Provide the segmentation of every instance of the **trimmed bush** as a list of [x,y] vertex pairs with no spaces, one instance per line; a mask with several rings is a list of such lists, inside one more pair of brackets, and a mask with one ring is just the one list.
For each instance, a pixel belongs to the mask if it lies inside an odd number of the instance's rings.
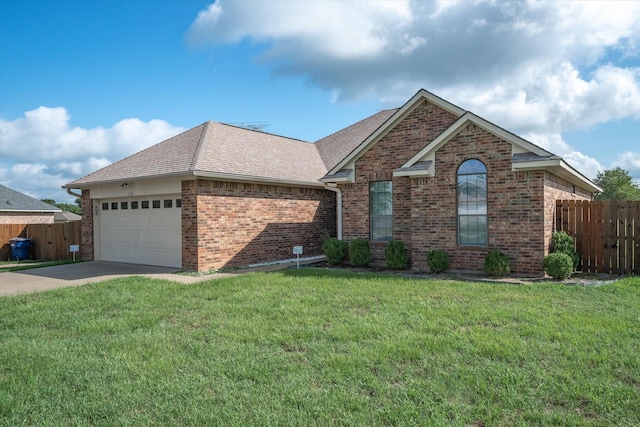
[[364,267],[369,266],[371,258],[369,243],[368,239],[353,239],[349,245],[349,256],[351,265],[358,267]]
[[408,255],[406,250],[405,245],[402,241],[392,240],[388,242],[388,243],[385,249],[385,259],[387,268],[396,270],[400,269],[404,269],[407,267],[408,259]]
[[484,265],[484,272],[490,275],[500,276],[504,276],[510,272],[510,261],[507,255],[500,251],[495,249],[489,251],[485,258]]
[[569,278],[573,271],[573,261],[569,255],[561,252],[553,252],[545,257],[543,263],[544,268],[547,274],[555,279],[562,280]]
[[567,254],[572,260],[572,265],[574,270],[576,269],[580,261],[580,257],[576,251],[574,243],[574,238],[564,231],[553,232],[551,246],[552,244],[552,252],[555,252]]
[[432,250],[427,253],[427,260],[430,271],[435,274],[442,272],[448,269],[449,265],[449,260],[448,253],[443,250]]
[[332,237],[324,240],[322,248],[328,264],[331,265],[338,265],[342,264],[346,256],[348,249],[348,243],[339,239]]

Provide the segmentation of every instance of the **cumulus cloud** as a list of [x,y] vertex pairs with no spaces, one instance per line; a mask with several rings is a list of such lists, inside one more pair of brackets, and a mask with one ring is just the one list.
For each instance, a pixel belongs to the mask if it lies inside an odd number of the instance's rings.
[[615,161],[614,166],[618,166],[625,170],[629,171],[631,176],[636,177],[636,180],[640,186],[640,179],[637,178],[640,177],[640,153],[636,152],[626,152],[619,155],[618,159]]
[[144,122],[136,118],[121,120],[109,128],[98,127],[91,129],[71,126],[69,113],[62,107],[42,107],[26,112],[23,117],[13,120],[0,120],[0,141],[3,155],[0,161],[0,183],[6,186],[37,198],[49,198],[59,201],[72,199],[60,187],[70,181],[150,146],[183,131],[183,128],[174,127],[162,120],[154,120]]
[[[544,143],[547,149],[566,156],[574,151],[559,137],[563,132],[589,129],[602,123],[623,118],[640,119],[640,67],[628,58],[638,58],[640,35],[640,2],[617,1],[565,2],[440,1],[424,2],[415,0],[364,2],[296,2],[282,1],[240,2],[218,0],[198,14],[187,35],[187,41],[196,46],[252,42],[262,49],[260,60],[266,61],[278,76],[301,76],[314,85],[326,90],[336,102],[372,95],[392,106],[400,105],[420,88],[425,88],[504,127]],[[571,159],[593,169],[598,161],[583,159],[576,153]]]

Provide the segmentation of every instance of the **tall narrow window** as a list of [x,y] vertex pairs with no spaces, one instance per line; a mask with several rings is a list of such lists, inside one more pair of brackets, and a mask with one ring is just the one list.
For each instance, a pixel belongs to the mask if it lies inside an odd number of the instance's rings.
[[483,246],[488,244],[487,199],[487,170],[485,165],[481,161],[474,159],[463,162],[460,166],[457,173],[457,189],[458,245],[472,245]]
[[370,237],[372,241],[387,241],[392,239],[393,232],[392,225],[392,181],[381,181],[379,182],[370,182]]

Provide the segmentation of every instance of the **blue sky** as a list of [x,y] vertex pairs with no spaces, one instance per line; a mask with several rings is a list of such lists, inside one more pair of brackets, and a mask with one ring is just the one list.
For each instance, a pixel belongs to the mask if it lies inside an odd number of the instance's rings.
[[266,131],[312,142],[383,109],[399,107],[422,87],[560,155],[588,176],[619,165],[640,179],[640,2],[550,2],[282,1],[118,0],[88,1],[0,0],[0,183],[33,196],[64,201],[73,200],[59,186],[207,120],[231,123],[264,123]]

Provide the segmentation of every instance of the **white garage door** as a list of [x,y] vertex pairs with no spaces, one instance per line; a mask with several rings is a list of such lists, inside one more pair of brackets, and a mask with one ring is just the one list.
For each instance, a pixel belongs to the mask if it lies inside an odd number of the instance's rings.
[[100,200],[100,259],[107,261],[174,267],[180,268],[182,264],[181,202],[180,195],[165,195],[154,197],[113,199],[105,200]]

